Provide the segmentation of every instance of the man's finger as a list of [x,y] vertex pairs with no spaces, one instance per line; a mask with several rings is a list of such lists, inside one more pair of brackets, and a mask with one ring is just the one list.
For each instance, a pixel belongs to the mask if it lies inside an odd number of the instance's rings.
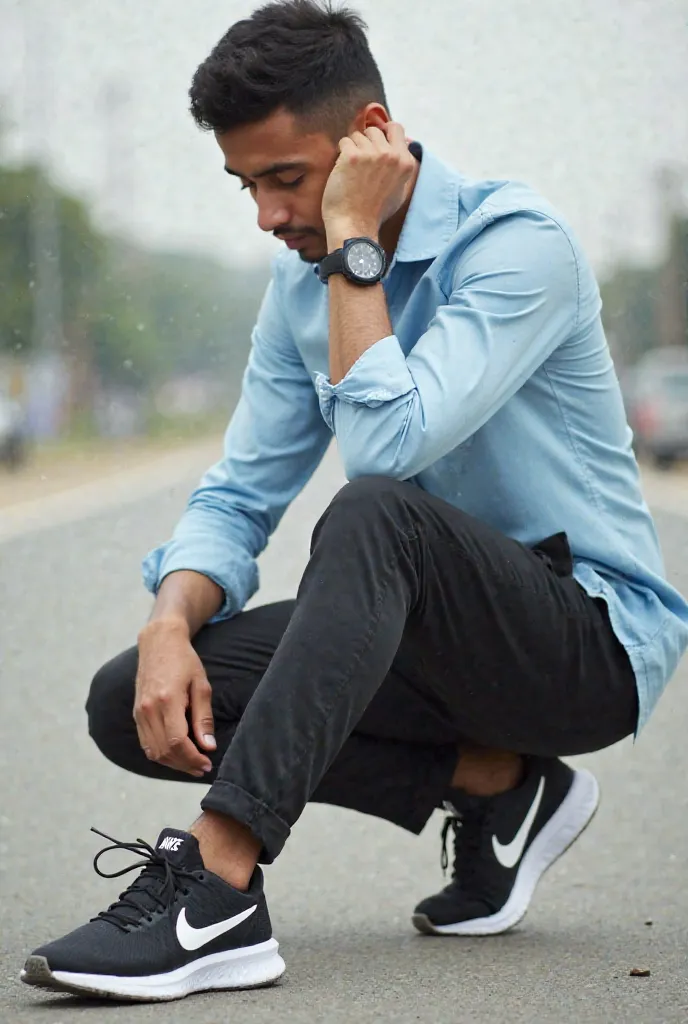
[[204,673],[198,677],[192,680],[190,691],[191,715],[194,736],[201,749],[212,751],[216,750],[215,730],[212,709],[212,689]]
[[168,705],[163,713],[165,740],[165,746],[160,755],[180,770],[189,772],[210,770],[212,766],[208,758],[199,751],[188,735],[188,726],[186,716],[186,708],[177,701]]
[[365,130],[365,136],[378,148],[385,147],[389,144],[385,133],[379,127],[371,126]]
[[188,736],[181,738],[173,737],[165,754],[157,759],[160,763],[164,763],[177,770],[186,773],[196,775],[200,772],[204,774],[211,770],[212,766],[208,759],[199,750]]
[[356,130],[350,137],[357,149],[372,152],[372,144],[365,134]]
[[402,125],[397,122],[390,121],[385,126],[384,133],[389,143],[395,150],[402,151],[408,149],[408,144],[405,130]]
[[[162,748],[164,733],[161,720],[152,701],[145,698],[135,704],[133,716],[135,721],[140,745],[150,760],[157,760]],[[156,728],[156,718],[158,727]]]

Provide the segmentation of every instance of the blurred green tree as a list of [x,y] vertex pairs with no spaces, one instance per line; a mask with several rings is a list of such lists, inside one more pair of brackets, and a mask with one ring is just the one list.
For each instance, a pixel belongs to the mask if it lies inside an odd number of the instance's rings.
[[30,360],[35,342],[34,313],[33,216],[40,191],[50,189],[57,216],[59,237],[62,331],[51,343],[61,346],[72,373],[72,406],[84,412],[97,387],[145,390],[172,377],[207,370],[227,381],[228,391],[235,397],[247,356],[252,325],[267,278],[267,268],[237,271],[210,258],[191,254],[154,252],[103,234],[93,224],[87,204],[55,187],[37,166],[9,167],[0,165],[0,351]]
[[667,242],[665,256],[653,266],[618,265],[601,284],[604,324],[614,348],[615,355],[622,365],[630,366],[651,348],[670,345],[688,345],[688,218],[677,212],[667,226]]
[[54,188],[37,166],[10,168],[0,166],[0,349],[29,353],[33,343],[33,292],[35,271],[32,249],[32,204],[39,189],[46,188],[52,190],[57,206],[62,279],[62,307],[65,335],[69,336],[71,327],[83,312],[100,273],[104,252],[103,239],[92,225],[87,207],[77,199]]

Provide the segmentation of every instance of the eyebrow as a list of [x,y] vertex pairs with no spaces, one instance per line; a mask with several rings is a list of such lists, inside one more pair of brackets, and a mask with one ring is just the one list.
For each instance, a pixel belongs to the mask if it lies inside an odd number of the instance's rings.
[[224,168],[225,172],[233,176],[240,177],[248,177],[252,179],[260,179],[272,175],[305,168],[305,162],[295,161],[293,162],[286,162],[276,163],[260,171],[250,175],[243,175],[239,172],[225,165]]

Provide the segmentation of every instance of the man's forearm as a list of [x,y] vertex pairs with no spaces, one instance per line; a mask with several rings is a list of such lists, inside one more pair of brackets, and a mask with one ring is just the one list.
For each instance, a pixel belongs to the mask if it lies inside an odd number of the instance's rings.
[[142,633],[149,634],[170,626],[188,631],[189,638],[193,637],[203,625],[213,617],[222,605],[224,598],[222,589],[208,577],[200,573],[186,570],[169,573],[163,581],[159,589],[151,616]]
[[[393,333],[384,290],[382,284],[365,287],[351,283],[341,274],[334,274],[328,280],[330,326],[329,330],[330,380],[333,385],[340,382],[363,353],[379,341]],[[328,247],[330,252],[343,246],[345,239],[353,237],[377,237],[362,225],[351,224],[328,228]]]

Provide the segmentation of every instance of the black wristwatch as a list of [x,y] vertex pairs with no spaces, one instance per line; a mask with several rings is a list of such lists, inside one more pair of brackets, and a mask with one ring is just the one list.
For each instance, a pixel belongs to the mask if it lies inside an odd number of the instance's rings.
[[385,252],[377,242],[368,237],[359,237],[346,240],[343,247],[332,252],[321,261],[318,272],[321,281],[325,283],[331,274],[341,273],[352,283],[365,286],[377,284],[384,276],[387,270],[387,260]]

